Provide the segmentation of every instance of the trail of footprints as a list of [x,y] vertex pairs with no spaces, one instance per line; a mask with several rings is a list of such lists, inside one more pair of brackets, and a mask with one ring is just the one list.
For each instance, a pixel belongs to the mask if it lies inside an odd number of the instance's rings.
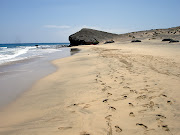
[[[170,100],[168,100],[168,96],[164,93],[160,94],[155,94],[152,96],[147,96],[148,93],[152,94],[157,92],[149,89],[152,87],[148,83],[148,82],[150,78],[146,77],[144,77],[143,81],[145,85],[144,88],[139,90],[133,89],[129,86],[129,82],[126,80],[125,75],[114,68],[113,66],[121,66],[123,66],[118,63],[113,63],[112,67],[112,62],[110,58],[108,62],[108,59],[106,55],[103,56],[103,53],[99,53],[101,54],[100,58],[105,58],[107,65],[108,69],[109,67],[109,72],[102,76],[99,72],[95,77],[95,82],[102,86],[102,87],[101,91],[105,93],[105,97],[102,101],[103,103],[107,105],[107,111],[110,114],[105,117],[107,124],[108,135],[112,135],[114,131],[118,134],[119,134],[124,131],[123,130],[120,126],[121,125],[116,125],[112,126],[112,119],[113,113],[117,112],[117,108],[116,108],[109,103],[109,100],[116,102],[123,100],[125,100],[130,97],[135,99],[133,100],[134,102],[130,102],[126,105],[132,108],[139,106],[144,109],[142,109],[138,110],[136,114],[132,111],[128,114],[132,119],[140,114],[145,114],[143,115],[145,120],[146,116],[147,115],[145,115],[147,111],[156,111],[157,108],[159,108],[159,105],[153,101],[153,99],[162,97],[166,105],[171,105],[174,103]],[[115,84],[113,85],[118,85],[123,86],[122,89],[126,90],[125,94],[122,94],[119,98],[113,99],[110,97],[113,95],[113,91],[112,87],[108,85],[108,82],[104,82],[104,76],[109,78],[112,79]],[[170,130],[167,124],[164,123],[164,119],[167,119],[166,116],[157,113],[157,114],[153,116],[156,118],[157,123],[157,127],[171,134]],[[150,130],[154,130],[156,129],[151,129],[145,124],[138,121],[137,122],[135,126],[140,127],[144,130],[146,131]],[[135,75],[133,76],[137,76],[141,73],[140,71],[136,71],[136,67],[134,70],[126,66],[123,67],[127,69],[128,73]],[[70,127],[60,127],[57,129],[62,130],[66,130],[72,128]],[[80,135],[90,135],[90,133],[86,132],[81,132]],[[80,104],[74,104],[67,107],[78,106],[82,106],[82,104],[78,103]],[[87,104],[86,104],[81,108],[86,109],[91,105]],[[153,85],[157,86],[157,82]],[[145,104],[139,104],[137,103],[142,103],[141,102]]]
[[[168,98],[166,94],[163,93],[159,95],[157,94],[153,94],[158,96],[147,96],[147,94],[149,95],[157,92],[149,89],[151,88],[151,85],[148,84],[149,78],[147,77],[144,78],[144,83],[146,84],[143,89],[139,90],[135,90],[131,88],[128,86],[129,84],[126,80],[124,76],[125,75],[120,75],[121,73],[117,71],[114,69],[113,68],[111,64],[108,64],[109,68],[110,68],[109,72],[106,77],[109,76],[111,80],[112,78],[114,81],[114,83],[118,83],[120,85],[124,85],[123,88],[129,90],[129,94],[122,94],[121,97],[114,99],[112,99],[110,100],[115,102],[120,100],[124,100],[126,99],[133,94],[136,94],[134,101],[138,101],[134,104],[135,103],[128,103],[129,108],[130,107],[134,107],[138,106],[137,103],[143,101],[143,103],[146,102],[146,103],[141,105],[144,109],[139,110],[137,113],[141,114],[141,113],[145,114],[148,110],[151,111],[156,111],[156,108],[159,108],[159,105],[152,100],[155,98],[162,98],[160,97],[167,98],[167,99],[163,99],[166,103],[167,104],[172,105],[172,101],[170,100],[168,100]],[[106,103],[109,111],[114,112],[117,110],[114,106],[112,106],[108,103],[110,95],[111,97],[112,95],[110,87],[111,88],[106,82],[103,82],[103,77],[102,77],[99,72],[98,76],[96,76],[99,81],[103,87],[102,90],[103,92],[107,92],[107,96],[108,95],[102,102]],[[123,129],[118,125],[116,125],[113,127],[111,124],[112,119],[111,118],[113,113],[110,113],[109,115],[104,118],[107,120],[108,126],[109,132],[108,130],[108,135],[111,135],[113,131],[112,132],[113,128],[114,128],[114,131],[118,133],[123,132]],[[153,117],[156,117],[157,125],[157,127],[161,128],[161,129],[170,133],[171,135],[168,125],[167,125],[162,121],[167,117],[161,114],[157,114]],[[146,131],[150,130],[154,130],[156,129],[151,129],[146,125],[143,123],[141,123],[137,122],[135,126],[137,126],[141,127]],[[129,112],[129,117],[136,117],[136,116],[134,112]],[[157,86],[157,82],[153,85]],[[133,71],[133,75],[134,74],[137,72]],[[121,76],[117,76],[118,74]]]

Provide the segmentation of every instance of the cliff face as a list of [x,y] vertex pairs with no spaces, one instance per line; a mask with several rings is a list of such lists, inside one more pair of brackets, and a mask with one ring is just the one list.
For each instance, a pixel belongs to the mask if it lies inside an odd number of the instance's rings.
[[70,45],[72,46],[83,45],[98,44],[100,42],[108,40],[112,40],[119,35],[115,34],[114,34],[101,31],[90,29],[84,28],[82,29],[78,32],[76,32],[76,33],[69,36]]

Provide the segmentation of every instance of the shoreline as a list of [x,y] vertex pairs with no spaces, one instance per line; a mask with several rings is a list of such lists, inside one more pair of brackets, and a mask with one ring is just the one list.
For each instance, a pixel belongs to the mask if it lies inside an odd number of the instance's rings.
[[78,46],[82,51],[73,56],[55,60],[53,63],[58,67],[57,71],[37,81],[30,90],[26,92],[6,109],[0,112],[0,118],[2,122],[0,125],[0,133],[12,135],[15,134],[44,134],[60,134],[65,135],[78,134],[82,135],[89,134],[125,134],[123,135],[142,134],[167,135],[171,134],[175,135],[180,133],[179,124],[180,117],[178,112],[180,100],[179,93],[180,83],[180,76],[179,72],[180,64],[180,55],[178,54],[180,47],[174,48],[170,46],[156,46],[154,49],[149,41],[149,47],[141,42],[141,45],[128,43],[115,43],[107,45],[87,46]]
[[55,60],[60,58],[67,57],[71,56],[69,49],[70,48],[62,48],[63,51],[58,51],[53,54],[47,54],[47,56],[35,57],[34,58],[17,61],[1,65],[0,66],[1,67],[0,72],[0,98],[0,110],[4,108],[6,108],[6,106],[15,100],[21,95],[28,89],[32,87],[32,84],[33,86],[35,82],[49,74],[55,72],[57,67],[54,66],[51,61]]

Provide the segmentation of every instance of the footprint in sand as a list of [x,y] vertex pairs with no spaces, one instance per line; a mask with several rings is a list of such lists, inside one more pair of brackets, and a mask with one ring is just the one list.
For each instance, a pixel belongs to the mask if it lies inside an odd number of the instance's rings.
[[109,107],[112,111],[116,111],[116,108],[111,106]]
[[167,95],[163,94],[161,94],[158,96],[167,97]]
[[134,93],[134,90],[130,90],[130,93]]
[[152,96],[148,98],[150,99],[149,100],[156,98],[158,96]]
[[157,120],[160,118],[166,119],[166,117],[162,115],[159,114],[155,115],[159,118]]
[[72,105],[72,106],[76,106],[79,105],[75,103],[73,104]]
[[131,103],[129,103],[129,106],[131,107],[135,106]]
[[158,123],[158,125],[156,126],[161,127],[163,125],[163,121],[159,118],[156,119]]
[[141,123],[136,123],[136,125],[140,126],[144,129],[148,129],[149,128],[145,125]]
[[121,75],[120,77],[123,78],[125,76]]
[[153,101],[150,101],[149,105],[151,109],[154,105],[155,105]]
[[146,92],[139,92],[139,94],[144,94]]
[[107,103],[108,99],[104,99],[103,102],[106,103]]
[[144,91],[148,91],[148,89],[146,88],[140,90]]
[[112,93],[107,93],[108,97],[112,95]]
[[170,131],[168,127],[168,125],[162,125],[162,129],[166,131]]
[[134,93],[136,94],[139,93],[135,90],[130,90],[130,93]]
[[101,78],[101,76],[100,75],[96,75],[96,77]]
[[148,93],[155,93],[157,91],[148,91]]
[[102,89],[102,91],[106,91],[108,89],[106,87]]
[[62,130],[67,130],[73,128],[71,127],[60,127],[57,129]]
[[113,115],[109,115],[105,117],[105,119],[110,121],[110,119],[112,116]]
[[115,131],[119,133],[123,131],[122,130],[119,126],[116,125],[115,127]]
[[87,104],[82,108],[86,109],[84,108],[89,108],[90,106],[90,104]]
[[129,86],[125,86],[122,88],[130,89],[130,87]]
[[143,110],[138,111],[138,113],[143,113],[147,111],[147,109],[143,109]]
[[124,94],[120,96],[122,96],[122,97],[115,99],[113,99],[113,101],[117,101],[127,99],[128,97],[128,96]]
[[149,104],[146,104],[142,105],[143,107],[152,108],[154,107],[154,102],[152,101],[151,100]]
[[122,99],[127,99],[128,96],[127,95],[123,95]]
[[171,101],[167,101],[168,104],[172,105],[172,102]]
[[140,95],[142,96],[138,96],[136,99],[140,100],[143,99],[143,100],[147,98],[147,96],[145,95]]
[[91,135],[87,132],[84,131],[79,134],[81,135]]
[[129,115],[131,117],[135,117],[135,116],[133,112],[130,112]]

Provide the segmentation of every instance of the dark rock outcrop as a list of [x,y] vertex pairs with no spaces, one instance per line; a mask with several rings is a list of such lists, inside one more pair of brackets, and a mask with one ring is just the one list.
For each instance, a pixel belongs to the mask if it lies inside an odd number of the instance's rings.
[[180,42],[178,41],[180,40],[172,40],[174,39],[170,40],[169,44],[170,43]]
[[70,53],[71,51],[71,55],[73,55],[79,52],[81,50],[77,48],[71,48]]
[[141,40],[133,40],[130,42],[141,42]]
[[169,43],[172,43],[179,42],[179,40],[176,40],[168,38],[166,39],[161,40],[164,41],[169,41]]
[[114,43],[114,40],[109,40],[111,41],[107,41],[103,44]]
[[69,36],[70,46],[85,45],[89,45],[93,44],[95,45],[99,43],[100,42],[102,42],[108,40],[112,40],[117,37],[119,36],[116,34],[109,33],[105,32],[92,29],[82,28],[84,29],[82,29],[78,32],[76,32],[76,33]]
[[39,46],[39,45],[35,45],[37,49]]
[[163,41],[171,41],[173,39],[167,38],[165,39],[161,40]]

